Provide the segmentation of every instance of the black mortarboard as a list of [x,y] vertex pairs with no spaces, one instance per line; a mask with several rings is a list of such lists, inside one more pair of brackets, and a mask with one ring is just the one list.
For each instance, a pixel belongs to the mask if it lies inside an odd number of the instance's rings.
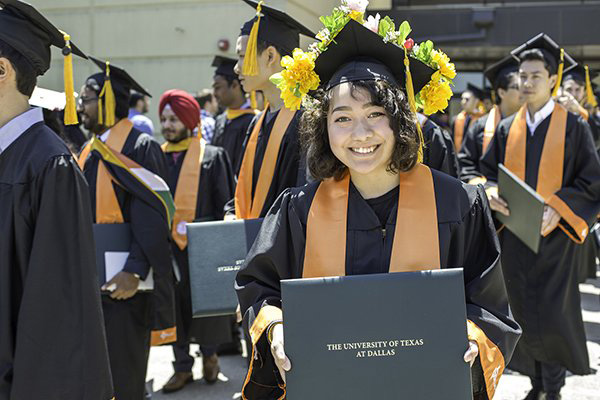
[[[50,67],[51,54],[50,47],[55,46],[66,51],[67,45],[64,34],[59,30],[33,7],[27,3],[16,0],[0,0],[0,39],[26,58],[31,64],[37,75],[43,75]],[[73,53],[83,58],[87,58],[85,54],[71,43],[71,48]]]
[[485,98],[484,91],[478,87],[470,83],[467,83],[467,89],[466,91],[472,92],[474,96],[480,100],[482,100]]
[[[315,71],[320,78],[323,86],[327,90],[342,83],[363,80],[385,80],[404,88],[406,79],[406,68],[403,62],[405,54],[404,49],[393,44],[384,42],[380,36],[354,20],[350,20],[325,51],[318,56],[315,62]],[[434,70],[420,61],[410,58],[410,68],[415,95],[431,80]]]
[[215,75],[220,75],[228,77],[232,77],[237,78],[237,74],[234,72],[234,68],[237,62],[237,59],[230,58],[222,56],[215,56],[212,63],[212,67],[216,67]]
[[[129,101],[132,90],[147,96],[152,97],[150,93],[131,77],[127,71],[115,65],[89,55],[89,59],[93,61],[102,71],[89,77],[86,81],[86,86],[93,88],[99,95],[99,107],[104,106],[106,124],[102,118],[102,112],[99,112],[99,122],[107,126],[112,126],[115,121],[115,116],[123,117],[127,115],[129,107]],[[112,102],[114,96],[114,105]]]
[[[587,83],[586,82],[586,69],[585,65],[579,64],[570,70],[564,75],[563,82],[569,79],[571,79],[583,84]],[[599,73],[595,70],[589,69],[589,75],[590,81],[595,79],[598,77]]]
[[500,79],[508,74],[513,73],[518,71],[518,64],[517,60],[510,55],[506,57],[488,67],[484,72],[485,76],[491,84],[495,91],[498,89]]
[[[516,59],[520,61],[520,55],[526,50],[535,49],[539,49],[550,66],[552,71],[557,72],[561,59],[561,47],[547,35],[543,33],[538,34],[538,35],[511,51],[511,53]],[[563,74],[577,65],[573,58],[564,51],[564,63]]]
[[[284,12],[262,4],[261,9],[262,16],[260,22],[257,38],[279,48],[288,52],[291,54],[295,48],[300,46],[299,36],[300,34],[314,38],[315,34],[310,30]],[[244,24],[241,29],[240,35],[250,35],[252,29],[257,18],[256,16]],[[257,1],[251,0],[242,0],[256,10],[259,4]]]

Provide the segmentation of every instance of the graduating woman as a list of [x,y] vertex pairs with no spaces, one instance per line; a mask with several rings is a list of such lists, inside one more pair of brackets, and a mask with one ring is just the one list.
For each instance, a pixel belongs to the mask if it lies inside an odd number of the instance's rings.
[[[344,18],[344,25],[327,27],[329,36],[308,54],[296,49],[294,58],[284,59],[286,70],[278,79],[286,105],[294,104],[293,96],[314,90],[302,120],[301,136],[311,174],[317,180],[303,187],[288,189],[277,200],[264,220],[261,231],[236,281],[245,327],[253,345],[253,355],[242,393],[244,399],[281,399],[285,397],[285,373],[293,367],[284,350],[280,279],[366,274],[460,267],[464,270],[468,322],[469,348],[465,349],[464,360],[472,365],[474,396],[479,399],[492,398],[498,381],[520,335],[520,329],[511,316],[499,261],[499,245],[485,195],[481,187],[467,185],[445,174],[430,169],[422,164],[422,137],[416,123],[413,89],[420,91],[418,99],[428,113],[446,107],[450,92],[444,72],[455,69],[446,56],[427,45],[411,46],[405,23],[397,33],[392,22],[388,30],[371,17],[363,27],[361,10],[335,9],[336,19]],[[377,32],[394,40],[385,43]],[[426,66],[421,60],[438,60]]]

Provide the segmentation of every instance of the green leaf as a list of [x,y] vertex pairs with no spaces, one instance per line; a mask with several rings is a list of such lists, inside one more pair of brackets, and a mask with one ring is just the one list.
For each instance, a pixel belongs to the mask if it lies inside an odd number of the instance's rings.
[[303,97],[302,96],[302,94],[299,89],[300,88],[300,84],[298,83],[296,86],[295,90],[294,91],[294,95],[299,98]]
[[397,43],[402,44],[405,42],[412,30],[408,21],[403,21],[399,28],[400,38],[399,38]]
[[396,30],[395,29],[395,25],[393,21],[389,16],[385,16],[384,18],[380,20],[379,26],[379,30],[378,34],[383,37],[385,37],[386,36],[388,32]]
[[270,78],[270,80],[275,86],[279,86],[284,80],[284,79],[281,73],[275,73],[277,74],[273,74]]

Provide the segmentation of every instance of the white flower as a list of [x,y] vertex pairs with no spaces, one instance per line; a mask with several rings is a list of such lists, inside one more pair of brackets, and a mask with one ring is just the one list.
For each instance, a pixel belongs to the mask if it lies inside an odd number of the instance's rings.
[[322,41],[327,41],[330,39],[331,33],[327,28],[322,29],[318,34],[317,32],[316,38]]
[[342,0],[342,4],[346,6],[352,11],[356,11],[361,13],[365,12],[369,2],[368,0]]
[[364,24],[365,27],[376,33],[378,33],[379,29],[379,25],[381,17],[379,13],[378,12],[374,18],[371,14],[368,18]]
[[400,32],[393,31],[389,31],[383,39],[384,42],[388,43],[397,41],[397,40],[400,36]]
[[318,42],[314,42],[308,46],[308,51],[314,53],[318,55],[320,55],[321,51],[319,47],[319,43]]

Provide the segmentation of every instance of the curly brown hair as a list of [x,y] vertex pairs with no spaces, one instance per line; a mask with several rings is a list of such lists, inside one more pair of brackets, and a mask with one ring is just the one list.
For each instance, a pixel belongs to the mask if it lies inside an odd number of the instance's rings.
[[[417,162],[418,152],[421,142],[417,133],[415,116],[411,111],[405,94],[400,88],[385,81],[359,81],[351,83],[351,94],[356,100],[359,90],[364,90],[369,94],[373,104],[383,107],[389,119],[395,140],[394,150],[387,170],[394,173],[410,170]],[[300,120],[300,142],[305,155],[310,173],[314,179],[321,180],[333,177],[338,180],[342,178],[346,170],[346,166],[336,158],[330,147],[327,128],[327,119],[330,109],[333,91],[320,89],[312,95],[313,101],[308,104]]]

